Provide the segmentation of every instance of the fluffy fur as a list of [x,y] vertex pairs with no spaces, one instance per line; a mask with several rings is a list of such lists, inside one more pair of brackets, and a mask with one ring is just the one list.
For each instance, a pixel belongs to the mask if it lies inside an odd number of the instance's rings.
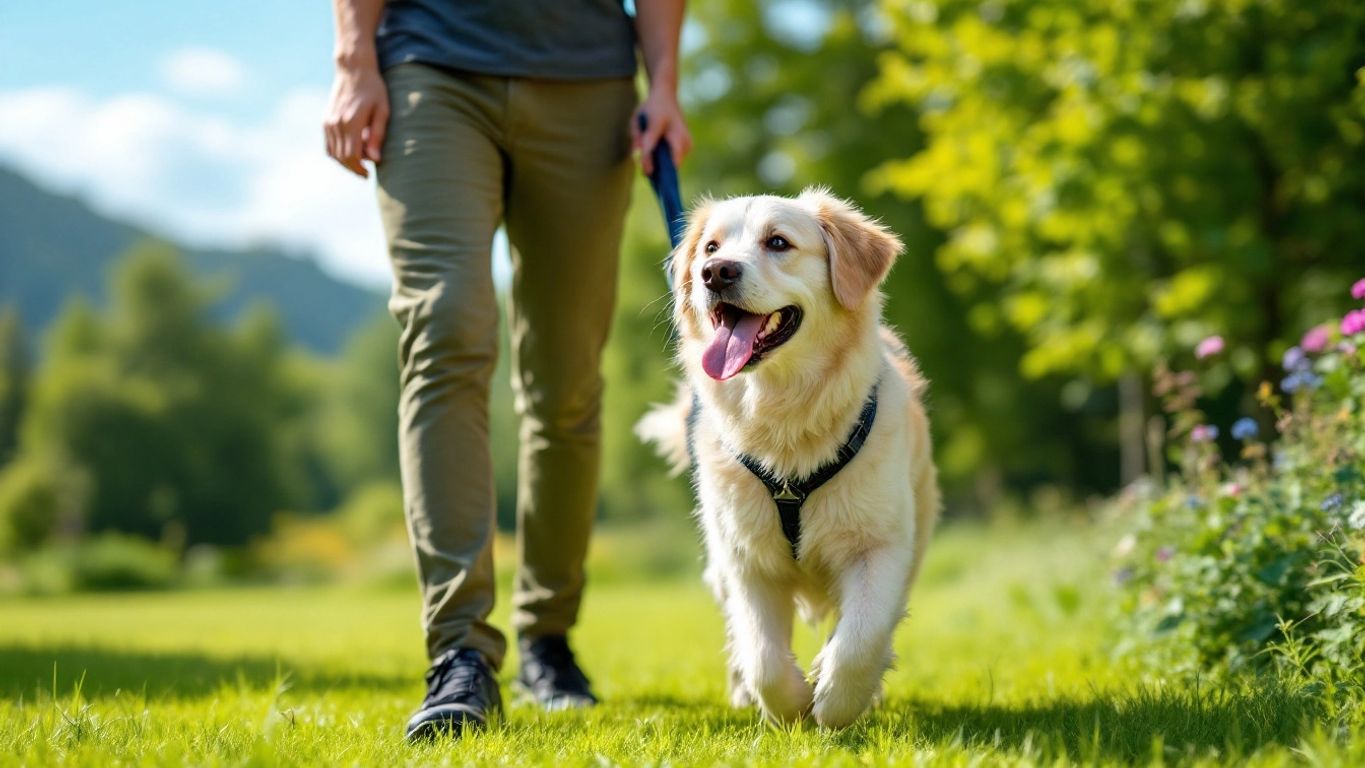
[[[923,399],[926,384],[902,342],[880,322],[883,298],[878,288],[902,248],[899,239],[851,205],[816,188],[794,199],[766,196],[702,202],[692,213],[685,238],[674,253],[674,318],[679,335],[678,358],[687,376],[674,403],[655,408],[636,429],[680,470],[688,465],[686,422],[694,394],[701,405],[693,435],[698,513],[707,552],[706,579],[725,615],[729,639],[732,701],[738,705],[756,702],[771,721],[785,725],[811,717],[822,726],[837,728],[851,724],[875,700],[892,657],[892,638],[936,520],[940,503]],[[717,380],[703,371],[699,360],[714,334],[712,312],[721,299],[762,314],[795,304],[804,315],[794,336],[730,379]],[[735,457],[747,453],[779,476],[804,477],[832,458],[848,435],[873,384],[878,385],[879,407],[873,428],[858,456],[803,504],[799,560],[794,561],[769,492]],[[791,648],[794,611],[813,623],[832,610],[837,617],[834,630],[812,663],[809,677],[800,670]],[[704,285],[703,268],[713,258],[740,264],[743,276],[722,295]],[[790,247],[773,249],[779,235]]]

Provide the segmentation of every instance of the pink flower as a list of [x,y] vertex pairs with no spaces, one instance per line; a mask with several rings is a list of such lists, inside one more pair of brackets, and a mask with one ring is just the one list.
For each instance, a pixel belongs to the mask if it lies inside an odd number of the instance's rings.
[[1197,358],[1202,359],[1216,355],[1220,353],[1224,350],[1224,341],[1222,337],[1217,335],[1213,335],[1206,338],[1199,342],[1195,349],[1195,354]]
[[1211,442],[1217,439],[1219,431],[1215,425],[1201,424],[1194,427],[1191,432],[1190,437],[1191,441],[1197,443],[1202,443]]
[[1341,331],[1345,336],[1351,336],[1365,330],[1365,310],[1353,310],[1345,315],[1342,320],[1340,325]]
[[1360,300],[1365,299],[1365,277],[1353,283],[1351,290],[1351,294],[1354,299]]
[[1222,486],[1222,491],[1225,496],[1232,497],[1237,497],[1241,495],[1242,487],[1238,482],[1227,482]]
[[1305,352],[1316,353],[1323,351],[1328,345],[1330,338],[1328,329],[1324,326],[1318,326],[1309,330],[1303,335],[1300,346]]

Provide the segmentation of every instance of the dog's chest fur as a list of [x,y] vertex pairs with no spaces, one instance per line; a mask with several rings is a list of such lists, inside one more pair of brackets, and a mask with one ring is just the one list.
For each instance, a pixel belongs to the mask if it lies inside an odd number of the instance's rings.
[[[793,561],[790,544],[782,533],[777,507],[765,485],[741,464],[732,445],[737,430],[752,438],[763,430],[714,414],[706,414],[698,421],[695,439],[698,493],[704,522],[714,527],[733,554],[735,565],[796,583],[827,600],[831,574],[838,573],[861,554],[892,541],[906,541],[914,535],[913,494],[904,459],[909,451],[905,412],[908,397],[903,384],[891,376],[879,389],[878,414],[863,448],[840,472],[806,499],[801,509],[800,560]],[[787,452],[777,469],[781,475],[805,475],[832,457],[847,436],[849,417],[831,420],[828,434],[807,441],[812,448],[793,440],[796,450]],[[790,402],[784,410],[801,409],[805,404]]]

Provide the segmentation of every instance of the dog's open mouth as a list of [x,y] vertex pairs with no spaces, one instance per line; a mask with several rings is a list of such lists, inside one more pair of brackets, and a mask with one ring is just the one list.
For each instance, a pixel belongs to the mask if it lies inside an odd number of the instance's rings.
[[710,315],[715,334],[702,356],[702,366],[706,373],[718,381],[731,378],[746,367],[757,363],[764,355],[789,340],[799,327],[802,317],[802,310],[793,304],[769,313],[753,313],[728,303],[718,303]]

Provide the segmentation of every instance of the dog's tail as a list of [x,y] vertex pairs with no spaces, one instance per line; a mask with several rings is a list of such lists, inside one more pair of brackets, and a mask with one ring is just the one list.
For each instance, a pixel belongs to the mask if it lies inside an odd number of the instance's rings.
[[655,404],[635,425],[635,433],[641,441],[653,444],[659,455],[670,464],[671,473],[675,476],[687,470],[691,463],[689,447],[689,419],[693,405],[693,395],[687,384],[679,383],[675,400],[670,403]]

